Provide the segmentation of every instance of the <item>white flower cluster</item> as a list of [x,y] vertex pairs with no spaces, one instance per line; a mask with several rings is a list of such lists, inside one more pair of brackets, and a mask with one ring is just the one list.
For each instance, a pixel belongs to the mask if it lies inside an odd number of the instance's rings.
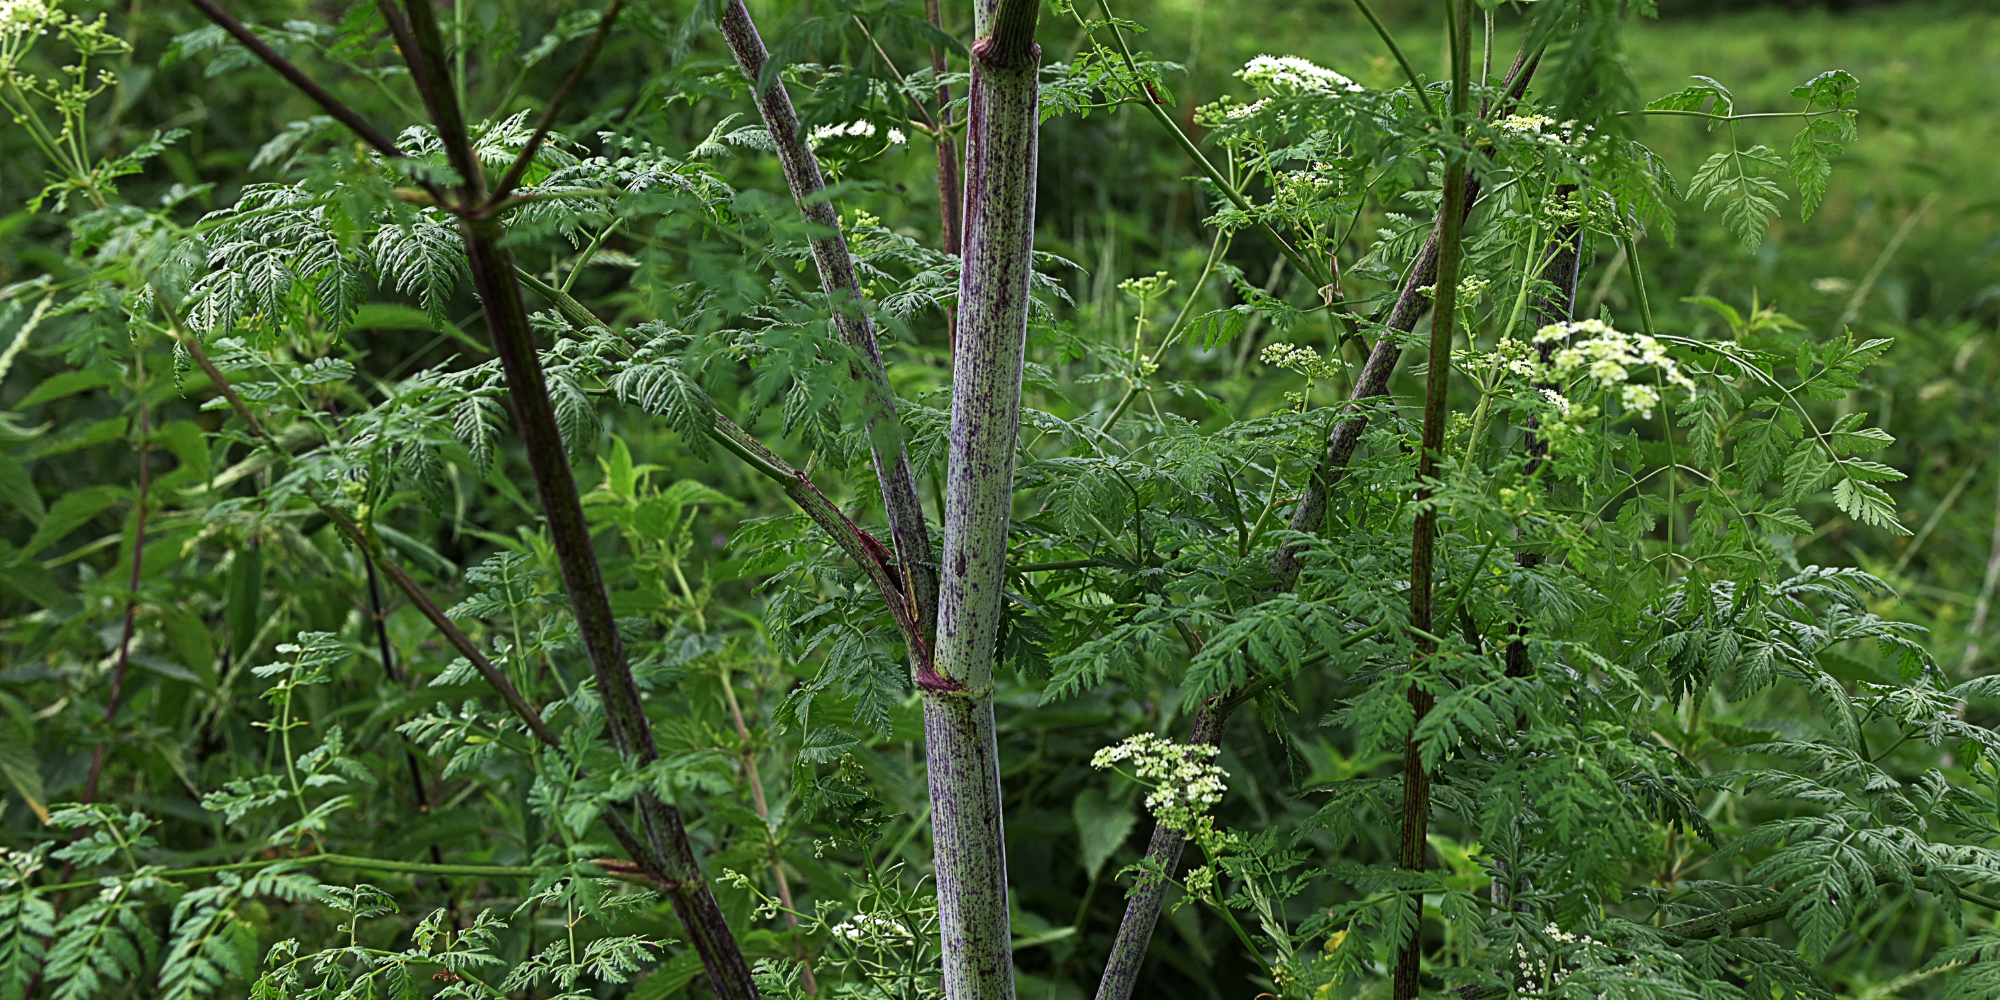
[[1571,121],[1558,122],[1550,116],[1537,114],[1526,115],[1510,114],[1498,123],[1501,130],[1512,135],[1532,140],[1540,144],[1553,147],[1568,146],[1579,146],[1595,138],[1595,126]]
[[1530,115],[1510,114],[1498,123],[1502,130],[1519,135],[1540,134],[1543,128],[1555,124],[1555,119],[1545,115]]
[[856,914],[829,929],[834,936],[857,945],[880,948],[893,947],[910,943],[913,939],[912,932],[899,921],[892,918],[863,912]]
[[[1538,995],[1559,985],[1566,970],[1552,958],[1535,961],[1524,946],[1517,943],[1515,951],[1520,979],[1519,995]],[[1580,944],[1586,949],[1601,946],[1591,936],[1562,931],[1557,924],[1551,922],[1543,928],[1543,934],[1556,944]]]
[[1090,761],[1093,768],[1105,769],[1130,761],[1138,780],[1153,784],[1155,791],[1144,800],[1148,811],[1169,828],[1191,833],[1209,829],[1208,810],[1220,802],[1226,788],[1227,771],[1211,762],[1220,750],[1214,746],[1181,744],[1150,733],[1139,734],[1097,752]]
[[[865,138],[875,136],[878,130],[874,123],[864,120],[859,120],[847,123],[816,126],[809,135],[808,140],[809,144],[815,147],[827,140],[846,137]],[[907,141],[906,135],[899,129],[891,127],[886,134],[890,144],[899,145]]]
[[13,39],[24,35],[46,33],[46,24],[53,10],[47,0],[0,0],[0,39]]
[[1533,337],[1535,345],[1565,344],[1554,351],[1550,364],[1557,375],[1568,377],[1580,372],[1606,390],[1618,387],[1625,407],[1649,416],[1661,398],[1655,386],[1629,383],[1630,369],[1649,366],[1658,370],[1664,382],[1694,393],[1696,384],[1683,373],[1655,337],[1622,332],[1597,319],[1545,325]]
[[1298,57],[1259,55],[1248,62],[1236,75],[1266,93],[1288,96],[1318,93],[1362,92],[1366,89],[1339,73]]

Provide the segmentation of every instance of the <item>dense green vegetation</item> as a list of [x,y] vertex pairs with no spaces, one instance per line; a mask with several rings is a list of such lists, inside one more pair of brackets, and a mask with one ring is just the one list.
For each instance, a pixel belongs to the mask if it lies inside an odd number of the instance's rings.
[[[752,11],[803,126],[794,145],[766,125],[725,33],[731,5],[649,2],[623,7],[547,142],[521,153],[585,47],[603,8],[459,0],[435,11],[441,84],[418,86],[389,35],[388,5],[233,4],[226,9],[414,156],[381,156],[191,6],[0,0],[0,997],[2000,997],[2000,694],[1990,607],[2000,582],[2000,19],[1976,4],[1644,17],[1614,1],[1380,4],[1408,72],[1352,3],[1044,6],[1030,305],[964,277],[943,230],[932,49],[945,61],[961,168],[970,46],[1003,6],[808,1]],[[996,746],[1004,852],[977,839],[982,746]],[[978,555],[1001,583],[984,618],[953,545],[990,533]],[[539,397],[502,373],[508,338],[545,375]],[[830,196],[803,189],[778,156],[811,148]],[[1547,51],[1516,106],[1502,81],[1517,51]],[[431,125],[448,93],[471,125],[464,152]],[[1007,332],[1027,325],[1024,385],[1008,396]],[[521,405],[546,406],[550,434],[524,439]],[[860,310],[825,262],[858,264]],[[1026,169],[997,130],[986,163]],[[927,524],[895,523],[900,482]],[[486,197],[519,162],[519,201]],[[1446,9],[1465,8],[1455,65]]]

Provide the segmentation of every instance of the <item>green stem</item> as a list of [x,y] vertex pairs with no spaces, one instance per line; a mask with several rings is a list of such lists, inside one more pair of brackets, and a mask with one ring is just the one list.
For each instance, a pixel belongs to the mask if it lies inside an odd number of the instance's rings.
[[[1169,134],[1201,171],[1233,205],[1243,212],[1254,214],[1253,205],[1201,151],[1179,126],[1148,93],[1142,93],[1137,101]],[[1260,220],[1255,224],[1302,273],[1311,277],[1317,288],[1331,283],[1325,271],[1309,262],[1269,224]],[[1107,21],[1111,21],[1110,30],[1122,59],[1135,80],[1141,77],[1133,55],[1108,6],[1108,0],[1098,0],[1099,7]]]
[[[1434,549],[1437,532],[1437,511],[1428,502],[1449,415],[1450,348],[1455,330],[1458,282],[1462,258],[1463,205],[1466,199],[1467,165],[1460,150],[1448,148],[1442,203],[1422,434],[1418,459],[1418,510],[1412,527],[1410,606],[1411,631],[1427,636],[1434,628]],[[1413,681],[1406,693],[1415,721],[1404,748],[1402,818],[1399,863],[1408,870],[1424,869],[1430,807],[1430,778],[1413,731],[1432,707],[1434,696]],[[1457,138],[1459,117],[1466,107],[1470,54],[1470,0],[1446,0],[1451,14],[1451,116],[1447,121],[1453,140]],[[1393,970],[1393,1000],[1414,1000],[1421,990],[1422,936],[1419,931],[1399,951]],[[1419,639],[1414,655],[1419,662],[1436,652],[1439,644],[1433,639]],[[1418,898],[1413,922],[1421,924],[1423,903]]]
[[1389,31],[1365,0],[1353,0],[1355,5],[1388,48],[1405,73],[1417,98],[1429,115],[1436,116],[1438,112],[1430,101],[1420,78]]

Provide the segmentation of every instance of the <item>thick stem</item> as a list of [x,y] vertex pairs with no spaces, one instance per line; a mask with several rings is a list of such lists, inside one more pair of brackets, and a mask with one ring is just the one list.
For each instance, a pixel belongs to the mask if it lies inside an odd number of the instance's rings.
[[[1434,548],[1438,521],[1429,484],[1437,474],[1447,421],[1451,346],[1455,330],[1457,289],[1462,261],[1462,234],[1466,196],[1467,165],[1464,152],[1452,141],[1446,148],[1446,165],[1425,396],[1424,419],[1418,463],[1417,511],[1412,528],[1410,622],[1417,635],[1414,657],[1419,663],[1436,652],[1435,644],[1425,636],[1434,633]],[[1413,712],[1412,732],[1406,740],[1403,771],[1404,785],[1399,863],[1406,869],[1420,870],[1425,866],[1431,783],[1414,730],[1432,708],[1434,696],[1414,681],[1406,693]],[[1470,0],[1449,0],[1453,9],[1451,120],[1451,140],[1462,132],[1459,116],[1466,111],[1471,9]],[[1418,895],[1409,939],[1400,948],[1394,968],[1392,994],[1394,1000],[1413,1000],[1419,994],[1422,962],[1422,896]]]
[[[1144,881],[1132,891],[1101,978],[1096,1000],[1128,1000],[1133,995],[1152,934],[1163,906],[1168,887],[1186,843],[1184,832],[1157,823],[1146,853],[1146,862],[1157,867],[1164,875]],[[1217,701],[1210,701],[1198,709],[1190,742],[1195,745],[1217,745],[1223,734],[1226,716]]]
[[967,149],[967,213],[960,288],[959,340],[953,359],[953,398],[944,518],[944,580],[939,593],[934,667],[917,669],[925,705],[926,739],[946,994],[954,1000],[1011,1000],[1014,990],[997,743],[992,702],[994,647],[1005,604],[1004,583],[1025,351],[1038,147],[1038,48],[1033,38],[1039,11],[1036,0],[983,0],[977,9],[979,40],[974,44]]
[[[606,713],[610,738],[622,757],[648,764],[659,757],[642,700],[627,661],[527,319],[510,254],[498,246],[499,226],[488,219],[461,219],[469,265],[508,386],[508,399],[520,428],[563,578]],[[703,878],[676,808],[644,791],[636,798],[651,860],[670,888],[670,897],[718,993],[730,998],[757,996],[746,961]]]
[[[761,81],[770,57],[742,0],[728,0],[719,17],[720,27],[741,71],[758,89],[757,104],[801,213],[816,231],[809,241],[820,279],[833,311],[833,322],[853,354],[850,370],[863,389],[868,433],[888,523],[903,578],[900,590],[909,606],[921,617],[937,605],[937,573],[932,564],[928,533],[895,402],[855,270],[834,206],[826,195],[823,174],[799,126],[798,118],[783,82],[773,79],[766,88]],[[911,661],[919,670],[927,669],[927,648],[910,650]]]
[[408,22],[399,21],[390,0],[377,0],[388,22],[397,31],[406,64],[445,151],[447,161],[460,176],[463,205],[477,205],[483,198],[485,183],[482,168],[473,149],[445,56],[446,50],[431,0],[404,0]]
[[927,691],[924,698],[926,752],[942,948],[943,986],[951,1000],[1013,1000],[1013,968],[996,731],[991,693]]

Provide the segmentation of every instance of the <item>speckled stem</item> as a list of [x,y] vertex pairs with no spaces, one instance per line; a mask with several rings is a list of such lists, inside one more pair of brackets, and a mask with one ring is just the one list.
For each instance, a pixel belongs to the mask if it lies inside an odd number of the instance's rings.
[[925,708],[926,746],[943,951],[943,984],[949,1000],[1011,1000],[1014,993],[998,756],[992,705],[994,647],[1004,606],[1003,585],[1021,398],[1034,219],[1038,134],[1036,0],[980,0],[972,65],[966,163],[966,210],[948,472],[945,485],[943,561],[933,665],[918,670]]
[[[894,548],[902,568],[904,592],[908,605],[922,615],[937,604],[937,581],[927,529],[907,453],[893,389],[889,383],[872,322],[867,315],[857,274],[834,207],[826,195],[824,179],[783,82],[774,80],[757,95],[757,106],[779,155],[787,182],[804,217],[819,231],[809,242],[823,289],[832,306],[835,326],[853,353],[852,376],[862,385],[870,444]],[[769,54],[742,0],[728,0],[719,17],[720,28],[740,69],[756,86],[769,62]],[[912,664],[920,667],[929,658],[924,648],[910,650]],[[919,630],[927,636],[929,622]]]

